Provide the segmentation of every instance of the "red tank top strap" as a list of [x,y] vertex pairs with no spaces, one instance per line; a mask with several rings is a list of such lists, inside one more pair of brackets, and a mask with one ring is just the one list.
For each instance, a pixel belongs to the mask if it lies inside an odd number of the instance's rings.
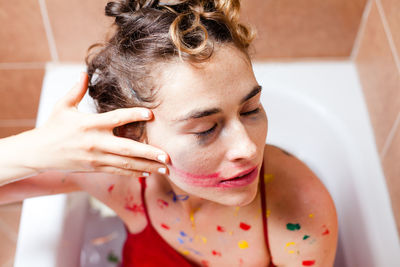
[[141,185],[141,199],[144,210],[145,215],[148,223],[150,224],[150,218],[148,212],[146,203],[145,198],[146,180],[146,178],[144,177],[139,177],[139,181]]
[[272,255],[270,249],[268,235],[267,216],[266,217],[267,212],[266,205],[266,199],[264,175],[264,162],[261,167],[260,177],[260,181],[261,189],[260,187],[261,199],[262,200],[261,203],[262,213],[263,223],[264,235],[265,243],[271,259],[269,266],[269,267],[273,267],[275,266],[272,261]]

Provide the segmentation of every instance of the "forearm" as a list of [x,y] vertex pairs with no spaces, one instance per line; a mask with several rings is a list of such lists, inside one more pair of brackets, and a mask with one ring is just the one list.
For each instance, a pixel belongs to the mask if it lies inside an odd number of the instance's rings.
[[[52,195],[62,193],[66,193],[75,191],[79,191],[82,189],[75,183],[75,178],[80,178],[79,177],[79,174],[76,174],[74,179],[70,173],[54,171],[47,171],[31,177],[18,181],[13,182],[0,187],[0,205],[7,204],[23,200],[27,198],[48,195]],[[82,177],[85,174],[80,174]]]
[[29,166],[27,153],[29,150],[29,145],[27,142],[32,131],[20,133],[20,134],[0,139],[0,186],[28,177],[35,175],[39,173],[36,169],[31,166]]

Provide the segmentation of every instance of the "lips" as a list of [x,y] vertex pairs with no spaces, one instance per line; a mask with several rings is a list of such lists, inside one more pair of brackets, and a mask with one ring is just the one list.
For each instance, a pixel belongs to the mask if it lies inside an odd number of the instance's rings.
[[234,176],[233,177],[222,180],[223,181],[227,181],[237,179],[247,175],[253,171],[253,170],[257,168],[257,166],[255,166],[251,168],[244,171],[238,173]]

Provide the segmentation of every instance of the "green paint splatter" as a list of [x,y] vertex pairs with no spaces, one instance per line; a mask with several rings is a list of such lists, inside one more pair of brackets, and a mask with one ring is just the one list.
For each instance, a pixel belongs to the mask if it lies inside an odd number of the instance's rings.
[[287,229],[291,231],[300,230],[301,226],[300,228],[300,224],[297,223],[297,224],[288,223],[286,226]]
[[107,257],[107,260],[110,262],[115,263],[119,263],[119,259],[112,251],[110,252],[109,253]]
[[307,235],[304,235],[303,240],[305,240],[309,238],[311,236]]

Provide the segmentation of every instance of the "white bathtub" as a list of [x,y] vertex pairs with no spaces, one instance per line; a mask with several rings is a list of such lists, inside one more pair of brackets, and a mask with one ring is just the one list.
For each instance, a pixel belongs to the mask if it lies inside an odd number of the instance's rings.
[[[355,67],[352,62],[303,62],[301,63],[255,63],[254,68],[258,81],[263,87],[262,101],[269,119],[268,143],[280,146],[301,159],[318,175],[330,192],[335,202],[339,219],[339,241],[335,267],[342,267],[389,267],[400,266],[400,245],[390,204],[388,194],[362,92]],[[78,266],[84,225],[88,206],[87,196],[81,193],[73,195],[62,195],[33,198],[24,201],[16,254],[15,267],[37,266],[42,267],[65,266]],[[55,65],[49,64],[47,68],[41,97],[37,125],[43,124],[56,101],[78,80],[79,72],[85,68],[80,65]],[[88,101],[81,105],[80,109],[87,111],[93,110]]]

